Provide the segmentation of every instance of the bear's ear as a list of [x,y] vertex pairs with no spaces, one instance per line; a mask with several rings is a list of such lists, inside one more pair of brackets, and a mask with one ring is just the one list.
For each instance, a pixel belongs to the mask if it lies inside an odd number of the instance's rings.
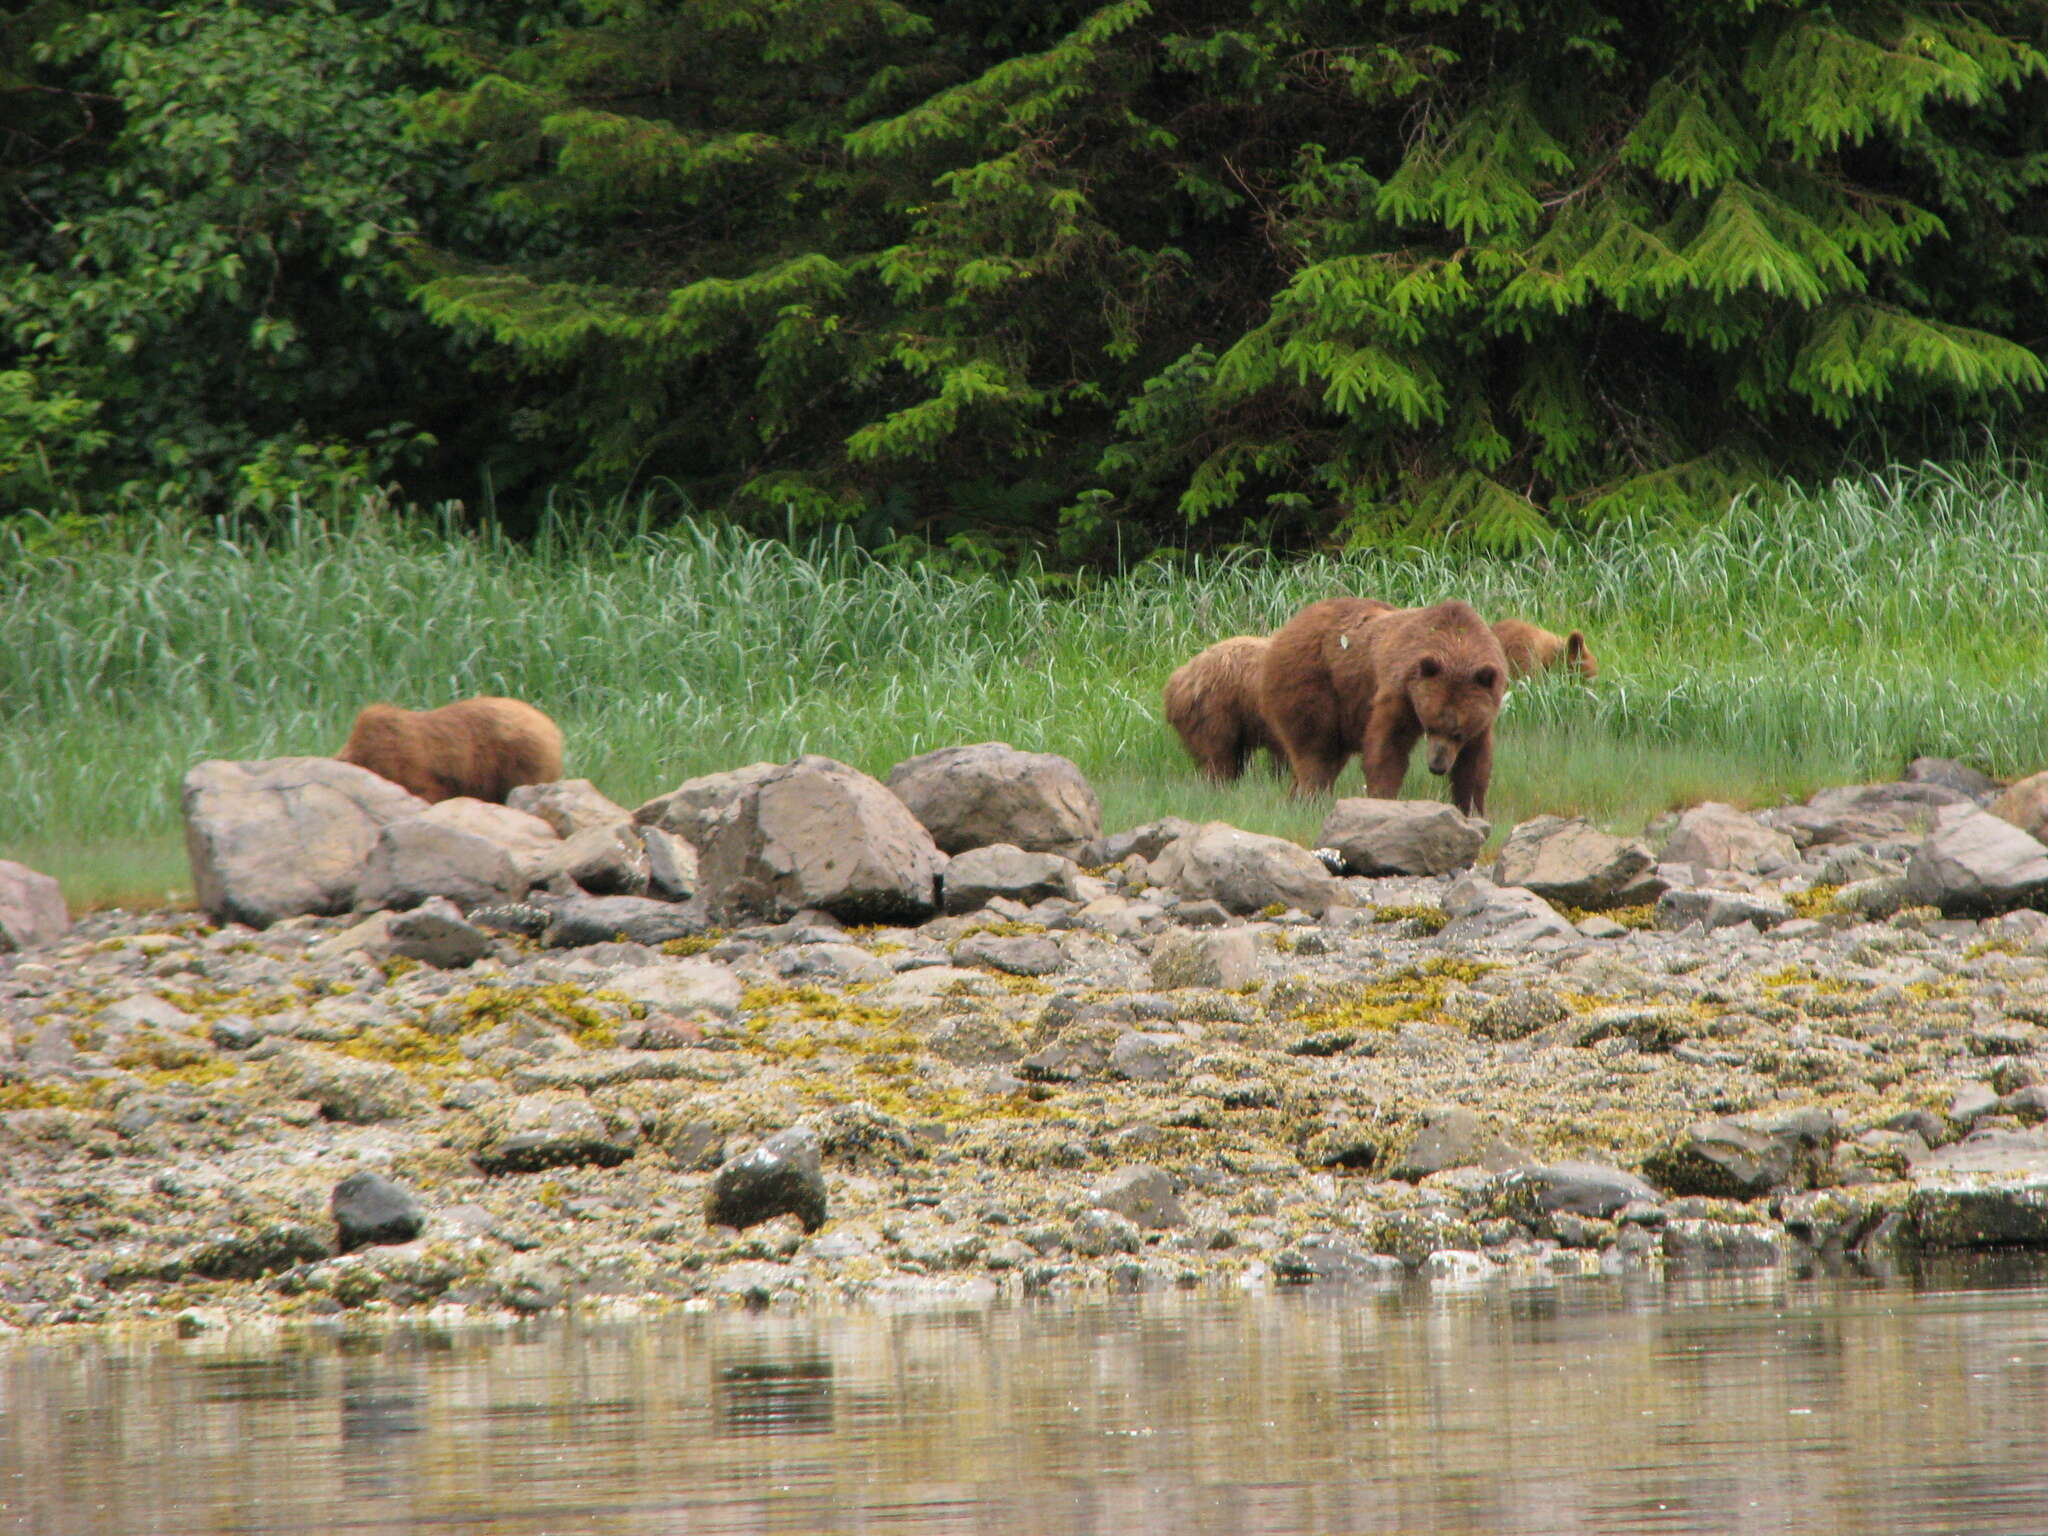
[[1567,638],[1566,654],[1569,661],[1575,664],[1582,660],[1586,651],[1586,643],[1582,632],[1574,629]]
[[1497,683],[1499,675],[1495,668],[1489,665],[1478,668],[1473,675],[1473,681],[1479,688],[1490,691]]
[[1416,672],[1419,677],[1426,678],[1433,678],[1439,675],[1442,670],[1441,662],[1433,656],[1424,655],[1417,664]]

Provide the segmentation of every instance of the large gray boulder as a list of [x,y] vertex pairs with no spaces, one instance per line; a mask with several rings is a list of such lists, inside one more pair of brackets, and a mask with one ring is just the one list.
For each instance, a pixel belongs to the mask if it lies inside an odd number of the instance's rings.
[[1319,915],[1339,899],[1343,887],[1312,853],[1285,839],[1247,832],[1219,821],[1207,823],[1172,843],[1152,863],[1152,879],[1191,899],[1212,899],[1240,916],[1259,912],[1271,906],[1294,907]]
[[1645,844],[1604,833],[1583,819],[1541,816],[1515,826],[1496,861],[1493,877],[1499,886],[1529,889],[1547,900],[1585,909],[1599,909],[1620,904],[1623,893],[1652,900],[1663,891],[1662,881],[1655,881],[1653,891],[1642,879],[1654,867],[1655,859]]
[[1095,793],[1072,761],[1054,754],[1022,752],[1004,743],[990,742],[939,750],[900,762],[889,772],[888,787],[928,831],[939,848],[950,854],[1003,842],[1027,851],[1056,853],[1079,861],[1102,836],[1101,808]]
[[1907,866],[1904,895],[1910,904],[1935,906],[1950,916],[1980,916],[2020,907],[2048,905],[2048,847],[2001,817],[1968,805],[1945,807],[1938,815],[1933,833],[1916,848]]
[[263,927],[290,915],[346,913],[354,904],[361,867],[387,825],[425,813],[428,804],[369,770],[325,758],[284,758],[244,762],[220,760],[199,763],[184,776],[181,798],[187,848],[198,902],[213,920]]
[[1682,812],[1661,855],[1662,861],[1756,874],[1771,874],[1790,867],[1798,861],[1798,848],[1790,834],[1763,825],[1756,818],[1723,803],[1707,802]]
[[1342,853],[1346,873],[1368,876],[1445,874],[1470,866],[1491,829],[1483,819],[1467,817],[1448,804],[1432,801],[1353,798],[1336,801],[1318,834],[1318,846],[1336,848]]
[[725,821],[745,792],[781,770],[781,765],[766,761],[686,780],[673,791],[643,803],[631,814],[635,823],[657,827],[680,838],[701,852],[707,847],[713,833]]
[[1443,899],[1443,908],[1452,920],[1437,935],[1442,942],[1478,942],[1500,947],[1523,948],[1574,941],[1581,937],[1573,924],[1535,892],[1521,888],[1499,887],[1482,875],[1468,874],[1457,881]]
[[2031,1247],[2048,1249],[2048,1130],[2037,1128],[2020,1131],[1982,1130],[1917,1162],[1912,1170],[1913,1190],[1908,1203],[1908,1217],[1920,1244],[1933,1249]]
[[594,827],[611,825],[629,820],[629,812],[602,794],[588,779],[572,779],[516,786],[506,795],[505,805],[545,821],[561,839],[567,840]]
[[513,900],[526,894],[532,881],[505,845],[447,820],[422,814],[397,820],[382,828],[364,860],[353,891],[357,911],[409,909],[437,896],[446,899],[465,912],[477,906]]
[[1815,794],[1804,805],[1770,808],[1755,815],[1758,824],[1785,832],[1802,848],[1820,848],[1842,844],[1876,844],[1923,837],[1937,812],[1944,805],[1973,803],[1968,795],[1944,784],[1930,781],[1830,787]]
[[981,908],[999,896],[1030,905],[1050,897],[1072,898],[1079,866],[1059,854],[1028,852],[1013,845],[999,843],[969,850],[950,859],[944,874],[945,908],[948,913],[963,913]]
[[69,929],[70,914],[58,881],[24,865],[0,859],[0,953],[24,950],[55,942]]
[[1645,1173],[1672,1194],[1748,1199],[1785,1187],[1803,1187],[1824,1179],[1830,1150],[1840,1134],[1833,1117],[1825,1108],[1760,1111],[1692,1124],[1677,1143],[1646,1160]]
[[544,883],[561,859],[565,843],[546,820],[503,804],[467,797],[452,797],[429,806],[421,815],[426,821],[495,843],[505,851],[529,886]]
[[875,780],[827,757],[809,755],[781,768],[743,791],[702,852],[701,879],[713,913],[723,919],[764,918],[780,922],[805,909],[821,909],[844,921],[919,921],[936,911],[942,859],[929,834],[897,797]]

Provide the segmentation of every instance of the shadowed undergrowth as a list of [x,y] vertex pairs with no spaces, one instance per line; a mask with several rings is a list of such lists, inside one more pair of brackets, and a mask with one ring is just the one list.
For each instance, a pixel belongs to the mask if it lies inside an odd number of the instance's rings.
[[[1591,688],[1561,676],[1518,685],[1503,724],[1491,808],[1498,827],[1546,810],[1629,828],[1665,808],[1706,798],[1762,803],[1832,782],[1893,774],[1915,753],[1952,754],[2010,776],[2048,761],[2048,654],[2038,610],[2048,579],[2048,504],[2034,476],[1926,466],[1738,506],[1717,523],[1681,534],[1618,531],[1532,559],[1427,551],[1281,564],[1260,559],[1147,564],[1126,577],[1085,585],[877,564],[850,547],[802,552],[709,526],[638,536],[560,529],[530,547],[368,515],[347,525],[302,521],[256,537],[164,526],[102,548],[29,557],[19,528],[0,531],[0,702],[1,854],[56,872],[74,901],[151,897],[186,883],[174,791],[194,761],[335,751],[359,705],[381,698],[420,708],[477,692],[526,697],[557,717],[568,739],[568,768],[629,806],[695,773],[819,751],[880,775],[905,755],[992,738],[1073,757],[1098,787],[1112,828],[1172,813],[1312,839],[1323,807],[1293,804],[1267,771],[1225,788],[1198,781],[1159,716],[1158,689],[1178,661],[1224,634],[1269,631],[1303,602],[1347,590],[1405,604],[1464,596],[1486,613],[1587,630],[1604,672]],[[1408,791],[1441,792],[1419,769]]]

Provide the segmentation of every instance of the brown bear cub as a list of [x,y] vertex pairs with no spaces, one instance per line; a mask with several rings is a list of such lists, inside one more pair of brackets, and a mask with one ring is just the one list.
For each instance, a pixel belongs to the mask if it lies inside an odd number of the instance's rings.
[[1522,620],[1507,619],[1498,621],[1491,626],[1507,657],[1511,677],[1518,679],[1561,664],[1589,683],[1599,675],[1599,665],[1587,646],[1583,632],[1576,630],[1564,637]]
[[1219,783],[1239,779],[1255,753],[1262,750],[1277,754],[1280,749],[1266,726],[1258,698],[1260,667],[1269,642],[1261,636],[1234,636],[1213,644],[1174,671],[1164,689],[1164,715],[1203,774]]
[[1493,724],[1507,687],[1507,659],[1497,638],[1476,611],[1463,602],[1444,602],[1426,608],[1354,613],[1351,622],[1328,635],[1323,676],[1289,677],[1274,665],[1280,636],[1269,649],[1262,693],[1269,723],[1293,767],[1297,795],[1327,791],[1353,751],[1362,757],[1368,795],[1396,799],[1415,743],[1426,738],[1430,771],[1450,776],[1453,803],[1465,814],[1482,815],[1491,772]]
[[553,721],[537,708],[515,699],[478,696],[427,711],[411,711],[388,704],[370,704],[359,713],[338,759],[370,770],[430,802],[463,796],[501,803],[517,785],[558,781],[563,768],[562,735]]
[[1257,689],[1258,705],[1266,728],[1293,773],[1296,795],[1318,792],[1333,783],[1346,758],[1357,749],[1355,734],[1349,738],[1338,711],[1330,663],[1340,653],[1340,639],[1350,628],[1397,611],[1391,605],[1371,599],[1341,596],[1312,603],[1297,611],[1269,640],[1261,663]]

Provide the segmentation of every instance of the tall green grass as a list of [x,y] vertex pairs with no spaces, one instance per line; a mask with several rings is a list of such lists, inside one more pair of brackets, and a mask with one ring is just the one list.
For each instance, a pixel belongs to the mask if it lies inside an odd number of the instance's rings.
[[[519,695],[554,714],[568,736],[568,768],[629,805],[702,771],[820,751],[880,775],[903,756],[986,738],[1072,756],[1096,784],[1113,827],[1172,813],[1312,838],[1322,808],[1293,804],[1270,773],[1221,789],[1198,781],[1159,716],[1159,686],[1176,663],[1222,635],[1271,630],[1304,601],[1348,590],[1407,605],[1459,595],[1484,611],[1587,632],[1604,669],[1591,688],[1561,676],[1519,685],[1501,728],[1492,810],[1500,825],[1542,811],[1583,813],[1619,827],[1702,797],[1764,802],[1831,782],[1891,774],[1917,752],[1957,755],[2008,776],[2048,763],[2048,657],[2040,595],[2048,589],[2048,488],[2029,472],[1975,465],[1902,469],[1740,503],[1706,526],[1681,533],[1619,529],[1532,559],[1420,550],[1284,563],[1258,558],[1151,562],[1124,578],[1084,585],[879,564],[846,544],[802,551],[707,525],[651,535],[558,525],[530,546],[376,513],[343,524],[302,519],[257,535],[167,524],[69,554],[30,554],[24,524],[0,532],[0,854],[50,869],[77,900],[152,896],[183,883],[175,785],[202,759],[333,752],[361,704],[383,698],[419,708],[478,692]],[[1419,770],[1409,791],[1439,792]]]

